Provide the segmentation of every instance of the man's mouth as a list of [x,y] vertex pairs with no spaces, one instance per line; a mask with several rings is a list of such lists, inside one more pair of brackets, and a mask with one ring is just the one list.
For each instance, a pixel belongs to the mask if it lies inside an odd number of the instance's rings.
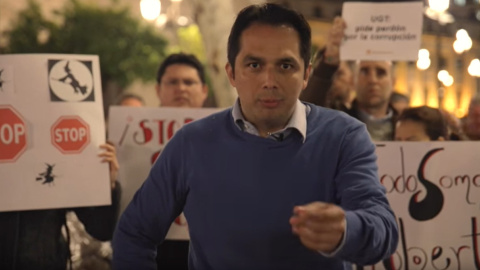
[[263,107],[268,108],[276,108],[280,104],[280,100],[278,99],[260,99],[260,102]]

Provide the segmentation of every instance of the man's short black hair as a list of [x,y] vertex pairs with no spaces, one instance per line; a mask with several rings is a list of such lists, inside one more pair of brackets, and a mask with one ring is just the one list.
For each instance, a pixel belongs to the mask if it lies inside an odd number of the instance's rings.
[[[242,32],[254,23],[276,26],[286,25],[295,29],[299,36],[300,42],[300,55],[304,61],[305,69],[307,68],[310,63],[311,47],[311,30],[309,25],[304,16],[297,12],[277,4],[269,3],[249,6],[240,11],[231,29],[228,41],[228,61],[234,71],[235,59],[240,50],[240,39]],[[284,42],[280,40],[277,42]]]
[[181,64],[190,66],[196,69],[201,80],[202,84],[206,84],[204,67],[196,57],[192,54],[179,53],[175,53],[170,55],[163,61],[158,70],[156,79],[157,83],[160,83],[163,76],[168,66],[176,64]]

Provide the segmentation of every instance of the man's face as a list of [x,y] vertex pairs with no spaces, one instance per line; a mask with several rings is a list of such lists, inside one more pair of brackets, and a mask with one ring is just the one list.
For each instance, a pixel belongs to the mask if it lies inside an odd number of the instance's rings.
[[298,34],[293,28],[284,26],[272,26],[261,24],[253,24],[242,32],[240,39],[240,50],[235,60],[235,70],[228,63],[226,67],[227,74],[231,83],[237,90],[243,115],[250,122],[256,126],[259,131],[274,131],[281,129],[285,126],[293,113],[298,97],[306,85],[310,67],[305,71],[304,62],[300,55],[300,42]]
[[208,93],[206,85],[203,85],[197,70],[193,67],[183,64],[174,64],[167,67],[161,79],[160,83],[156,85],[157,93],[162,107],[174,107],[197,108],[202,107]]
[[363,61],[359,63],[356,87],[357,100],[360,106],[366,108],[380,108],[387,105],[393,88],[393,79],[391,63],[386,61]]

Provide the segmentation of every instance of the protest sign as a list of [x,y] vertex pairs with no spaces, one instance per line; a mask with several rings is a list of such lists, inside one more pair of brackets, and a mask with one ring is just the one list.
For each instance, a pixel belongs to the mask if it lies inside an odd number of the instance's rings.
[[108,164],[102,162],[97,155],[100,150],[98,146],[105,143],[105,130],[103,113],[99,63],[98,56],[51,54],[34,54],[20,55],[0,55],[0,211],[28,210],[54,208],[64,208],[84,206],[106,205],[111,203],[111,191]]
[[473,269],[480,269],[478,238],[480,226],[479,222],[480,190],[480,169],[477,164],[480,159],[480,144],[475,142],[463,142],[401,143],[391,142],[377,146],[379,173],[379,178],[386,190],[389,201],[395,213],[399,229],[399,244],[396,253],[388,259],[374,266],[357,267],[357,269],[379,270],[448,269],[468,270]]
[[[220,110],[203,108],[197,109],[171,108],[147,108],[112,106],[109,113],[110,118],[108,128],[109,140],[117,146],[117,154],[120,165],[119,176],[119,180],[122,187],[121,212],[124,210],[144,181],[147,177],[152,165],[167,143],[182,126],[193,121],[209,115]],[[188,229],[184,215],[182,213],[173,223],[167,235],[167,239],[176,239],[189,240]]]
[[422,31],[423,9],[423,3],[419,1],[415,2],[389,3],[376,3],[346,2],[343,4],[342,17],[345,21],[347,25],[343,42],[340,47],[340,56],[341,60],[389,60],[416,61],[418,57],[418,52],[420,48]]

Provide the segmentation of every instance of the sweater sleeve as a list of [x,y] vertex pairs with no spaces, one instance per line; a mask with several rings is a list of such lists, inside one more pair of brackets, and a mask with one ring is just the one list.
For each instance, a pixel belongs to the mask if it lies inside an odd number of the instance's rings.
[[394,214],[386,197],[385,190],[378,178],[376,160],[375,147],[371,141],[364,125],[358,124],[347,132],[342,143],[338,169],[335,181],[338,192],[337,199],[346,213],[347,229],[344,246],[337,254],[341,259],[361,265],[374,264],[386,258],[395,252],[398,241],[398,229]]
[[145,181],[123,213],[117,225],[112,242],[113,248],[113,269],[148,269],[157,270],[157,265],[155,260],[157,247],[164,239],[174,219],[182,212],[185,202],[185,188],[181,180],[183,171],[181,167],[184,160],[182,157],[182,144],[180,143],[182,135],[182,130],[179,130],[172,139],[165,147],[150,171],[149,175]]

